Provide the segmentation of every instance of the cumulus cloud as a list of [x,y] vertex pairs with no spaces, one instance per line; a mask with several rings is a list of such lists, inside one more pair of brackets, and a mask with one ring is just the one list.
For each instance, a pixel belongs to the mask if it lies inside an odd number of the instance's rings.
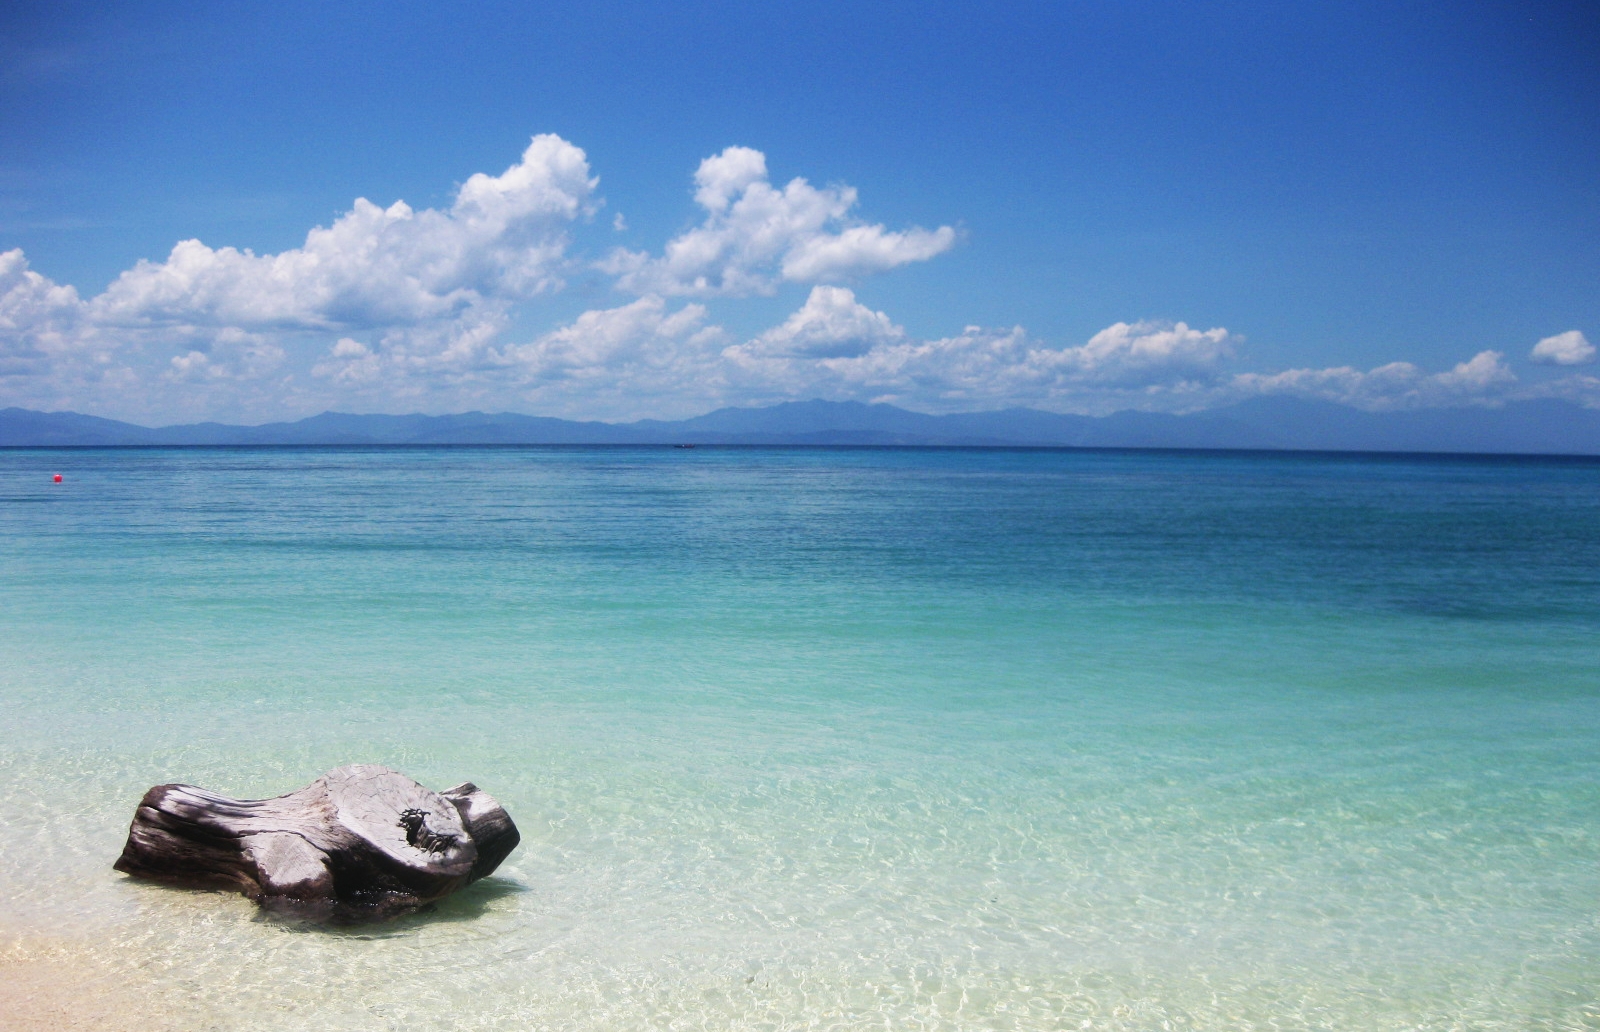
[[1582,333],[1575,329],[1540,340],[1531,351],[1529,358],[1536,363],[1569,366],[1588,364],[1596,359],[1596,347],[1586,339]]
[[669,295],[732,296],[772,293],[780,282],[822,282],[866,274],[933,257],[951,248],[956,237],[952,227],[891,231],[882,225],[853,222],[848,217],[857,200],[857,191],[847,186],[817,188],[797,177],[780,189],[770,184],[764,153],[737,145],[704,160],[695,174],[695,200],[707,213],[701,225],[669,241],[661,257],[623,249],[616,250],[598,266],[616,277],[621,290]]
[[[726,387],[725,336],[699,304],[670,308],[665,296],[766,294],[785,281],[812,282],[882,270],[933,256],[953,244],[952,229],[894,231],[851,218],[857,192],[845,186],[818,188],[799,178],[779,187],[770,183],[764,154],[736,146],[703,161],[695,175],[695,201],[704,211],[703,225],[668,242],[662,257],[618,251],[605,264],[642,297],[633,304],[586,313],[568,325],[522,344],[501,342],[523,302],[558,288],[574,266],[568,256],[573,222],[600,207],[585,152],[557,136],[535,136],[517,163],[498,175],[474,174],[461,185],[448,207],[417,210],[400,200],[384,207],[361,197],[333,223],[311,229],[302,246],[271,255],[185,239],[162,260],[142,260],[89,300],[29,270],[20,250],[0,260],[0,374],[34,380],[33,395],[43,397],[45,381],[66,390],[68,354],[78,360],[77,381],[92,374],[155,400],[183,387],[187,413],[205,403],[237,417],[236,399],[248,379],[293,384],[285,399],[359,397],[408,405],[414,399],[461,399],[473,391],[534,391],[547,400],[558,387],[642,395],[649,386],[706,399]],[[905,337],[886,315],[865,310],[844,287],[817,291],[801,311],[751,344],[763,356],[807,357],[855,355]]]
[[1042,351],[1037,356],[1041,364],[1094,383],[1126,387],[1174,381],[1208,380],[1234,352],[1234,338],[1222,327],[1201,331],[1180,322],[1173,324],[1142,322],[1131,324],[1118,322],[1094,335],[1085,345],[1056,352]]
[[707,309],[696,303],[673,308],[660,296],[650,295],[620,307],[587,311],[563,326],[522,343],[496,344],[504,327],[493,325],[445,331],[452,341],[450,348],[416,340],[415,332],[388,335],[371,345],[346,336],[331,344],[312,370],[313,377],[367,397],[406,397],[425,386],[447,390],[453,398],[480,398],[485,403],[590,418],[636,418],[641,414],[689,414],[720,397],[724,383],[716,364],[725,336],[721,328],[707,323]]
[[229,327],[209,335],[203,346],[172,357],[166,375],[171,380],[193,382],[254,379],[272,372],[282,364],[285,354],[284,349],[264,336]]
[[89,342],[83,305],[74,287],[56,284],[31,269],[22,251],[16,249],[0,253],[0,377],[35,374],[46,370],[52,362],[82,351]]
[[1231,385],[1240,394],[1289,394],[1333,401],[1372,411],[1422,407],[1502,403],[1518,380],[1498,351],[1486,350],[1442,373],[1429,374],[1410,362],[1390,363],[1364,372],[1349,366],[1319,369],[1295,369],[1273,374],[1242,373],[1233,378]]
[[886,314],[874,311],[856,301],[853,291],[843,287],[818,286],[813,288],[805,304],[782,323],[739,348],[740,352],[755,356],[814,358],[838,358],[859,357],[875,347],[900,342],[905,336],[902,328],[894,324]]
[[1182,322],[1116,322],[1078,346],[1053,346],[1032,337],[1020,327],[993,329],[971,326],[958,335],[930,340],[912,339],[886,315],[859,303],[848,288],[816,287],[805,305],[780,325],[744,343],[725,348],[729,382],[757,397],[820,397],[894,401],[920,409],[949,411],[1020,404],[1065,411],[1101,413],[1127,408],[1188,412],[1266,394],[1287,394],[1324,399],[1369,410],[1499,404],[1524,396],[1559,396],[1587,402],[1595,393],[1577,378],[1525,389],[1498,351],[1484,351],[1446,371],[1430,373],[1407,361],[1391,363],[1366,371],[1348,367],[1294,369],[1276,373],[1229,373],[1240,339],[1222,327],[1199,329]]
[[[94,378],[124,391],[114,408],[130,414],[133,384],[148,400],[169,399],[161,384],[187,384],[185,399],[233,408],[232,384],[281,374],[291,350],[341,332],[340,342],[311,367],[312,383],[395,388],[397,397],[415,397],[479,364],[515,304],[561,287],[573,221],[595,209],[593,179],[583,151],[555,135],[534,136],[518,162],[498,175],[475,173],[459,187],[449,208],[415,210],[401,200],[383,208],[363,198],[330,225],[311,229],[303,246],[272,255],[182,240],[163,261],[141,261],[89,301],[31,271],[20,250],[0,255],[0,372],[33,378],[33,397],[60,396]],[[105,397],[91,394],[76,404],[105,408]],[[366,359],[348,353],[356,345],[370,349]]]
[[538,405],[541,411],[598,418],[636,419],[642,414],[672,416],[692,415],[724,397],[728,385],[717,360],[726,335],[720,327],[707,323],[707,308],[691,303],[673,310],[660,295],[649,295],[617,308],[587,311],[570,323],[526,343],[509,346],[494,352],[490,361],[515,388],[520,401]]
[[626,378],[644,367],[662,373],[681,370],[685,362],[694,359],[704,343],[721,335],[718,328],[704,326],[707,311],[703,305],[690,304],[670,313],[662,297],[651,295],[619,308],[587,311],[571,323],[526,344],[509,346],[496,354],[498,363],[514,370],[525,381],[542,383],[562,379]]
[[382,362],[378,354],[365,344],[348,337],[337,340],[328,350],[327,355],[312,366],[312,376],[329,379],[340,385],[364,386],[376,383],[382,375]]
[[1575,374],[1530,385],[1520,392],[1522,397],[1560,399],[1576,403],[1588,408],[1600,409],[1600,378],[1585,374]]
[[[1152,321],[1116,322],[1079,343],[1042,341],[1020,327],[977,328],[931,339],[919,338],[837,281],[936,256],[954,244],[951,228],[892,230],[852,218],[857,193],[847,186],[815,187],[802,178],[774,186],[762,152],[733,146],[703,161],[693,177],[701,224],[669,240],[660,254],[616,250],[599,265],[638,300],[588,311],[548,332],[506,341],[530,310],[523,307],[587,266],[570,255],[574,224],[601,207],[584,151],[555,136],[535,136],[518,161],[499,175],[475,174],[462,183],[448,207],[418,210],[398,201],[385,208],[361,198],[328,226],[311,229],[303,245],[274,255],[183,240],[163,260],[140,262],[91,299],[32,270],[20,249],[0,253],[0,401],[36,407],[73,407],[133,418],[277,418],[355,402],[372,409],[498,407],[590,418],[690,415],[711,407],[813,397],[892,401],[933,412],[1020,405],[1099,414],[1125,408],[1189,411],[1269,393],[1315,397],[1372,410],[1502,403],[1524,397],[1562,397],[1600,408],[1600,380],[1574,372],[1522,385],[1498,351],[1485,351],[1441,373],[1399,361],[1364,371],[1347,366],[1233,373],[1242,338],[1224,328]],[[809,285],[803,304],[763,331],[731,337],[703,304],[668,299],[770,294],[789,282]],[[1542,339],[1528,356],[1535,362],[1572,367],[1596,360],[1596,347],[1575,330]]]
[[267,256],[229,247],[214,249],[194,239],[178,243],[164,262],[140,261],[91,303],[96,321],[110,326],[215,325],[249,329],[321,330],[414,324],[448,318],[488,299],[528,297],[556,286],[568,239],[564,227],[584,210],[594,186],[583,151],[554,135],[535,136],[519,162],[497,177],[476,173],[461,186],[450,210],[414,210],[400,200],[385,209],[363,198],[330,226],[313,228],[302,247]]
[[972,326],[955,336],[931,340],[912,340],[884,314],[859,303],[848,288],[818,286],[802,308],[773,330],[723,351],[745,385],[770,392],[889,399],[940,409],[989,404],[1048,403],[1098,394],[1120,397],[1157,391],[1193,391],[1216,380],[1221,364],[1233,354],[1234,339],[1225,328],[1198,330],[1183,323],[1117,323],[1101,331],[1081,346],[1053,347],[1032,338],[1020,327],[999,331]]

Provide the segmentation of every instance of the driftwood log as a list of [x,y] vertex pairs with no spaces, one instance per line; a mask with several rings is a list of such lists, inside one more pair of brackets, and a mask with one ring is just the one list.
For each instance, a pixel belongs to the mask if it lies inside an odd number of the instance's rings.
[[237,800],[186,784],[159,785],[149,790],[138,807],[116,869],[127,874],[189,887],[236,888],[264,907],[317,917],[356,919],[391,916],[417,909],[491,873],[521,840],[509,815],[493,798],[469,782],[437,794],[396,771],[377,765],[352,765],[333,770],[297,792],[266,800]]

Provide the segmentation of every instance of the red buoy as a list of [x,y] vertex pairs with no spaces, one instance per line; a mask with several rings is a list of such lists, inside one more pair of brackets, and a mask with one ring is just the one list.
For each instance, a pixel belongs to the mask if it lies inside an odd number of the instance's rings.
[[60,473],[55,473],[53,479],[54,483],[60,483],[64,480]]

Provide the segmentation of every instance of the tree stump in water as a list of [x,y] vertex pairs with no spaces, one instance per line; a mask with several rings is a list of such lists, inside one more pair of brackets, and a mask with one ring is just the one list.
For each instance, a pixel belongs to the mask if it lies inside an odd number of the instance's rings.
[[436,794],[397,772],[378,765],[352,765],[333,770],[297,792],[266,800],[236,800],[189,785],[160,785],[149,790],[138,807],[116,870],[187,887],[236,888],[263,906],[313,916],[354,919],[389,916],[414,910],[492,872],[521,840],[508,814],[494,799],[469,782]]

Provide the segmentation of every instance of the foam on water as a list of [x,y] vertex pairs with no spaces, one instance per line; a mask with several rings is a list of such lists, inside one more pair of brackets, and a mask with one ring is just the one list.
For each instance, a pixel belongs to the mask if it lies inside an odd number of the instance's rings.
[[[1600,979],[1600,464],[1556,462],[997,452],[443,449],[0,452],[0,929],[17,948],[65,943],[194,1008],[199,1024],[230,1029],[924,1028],[929,1029],[1596,1028]],[[473,779],[517,818],[525,843],[495,875],[418,918],[331,932],[265,921],[242,898],[142,885],[110,872],[135,801],[148,785],[179,779],[240,796],[277,794],[348,761],[385,762],[435,787]]]

